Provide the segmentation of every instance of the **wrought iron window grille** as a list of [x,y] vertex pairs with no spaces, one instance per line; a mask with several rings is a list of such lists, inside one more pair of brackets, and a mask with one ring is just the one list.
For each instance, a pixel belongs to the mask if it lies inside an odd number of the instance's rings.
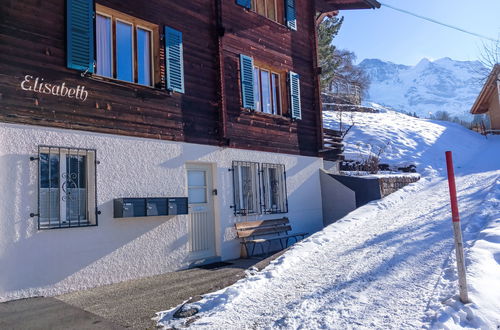
[[233,195],[234,201],[233,206],[235,215],[239,216],[244,215],[257,214],[261,214],[260,199],[260,186],[259,163],[253,162],[233,161],[232,165],[233,191]]
[[31,161],[38,161],[37,171],[38,177],[38,208],[37,213],[30,213],[31,217],[38,216],[38,230],[52,229],[97,226],[99,212],[97,208],[97,163],[97,153],[95,149],[89,149],[39,145],[38,150],[38,157],[30,157]]
[[230,206],[234,210],[234,214],[238,216],[244,216],[254,214],[271,214],[288,213],[288,204],[285,166],[282,164],[273,164],[265,163],[261,164],[252,162],[233,161],[232,168],[228,170],[232,172],[233,182],[234,204]]
[[286,174],[285,165],[281,164],[276,164],[265,163],[261,164],[262,171],[261,178],[263,210],[265,214],[269,214],[288,213],[288,204],[286,180]]

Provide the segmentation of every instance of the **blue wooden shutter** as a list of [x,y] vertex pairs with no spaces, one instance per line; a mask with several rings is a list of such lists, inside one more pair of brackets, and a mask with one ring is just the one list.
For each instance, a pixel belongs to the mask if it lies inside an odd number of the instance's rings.
[[165,46],[166,68],[166,88],[175,92],[184,93],[184,82],[183,59],[183,49],[182,32],[176,30],[169,27],[165,27]]
[[249,9],[251,8],[251,0],[236,0],[236,2],[237,4],[246,8]]
[[67,0],[67,67],[69,68],[94,73],[94,4],[93,0]]
[[300,77],[297,73],[289,72],[290,104],[291,113],[291,117],[295,119],[302,119],[301,114],[301,109],[300,86]]
[[296,0],[285,0],[285,12],[287,24],[288,27],[293,30],[297,30],[296,10],[295,1]]
[[240,56],[240,76],[242,96],[242,104],[243,108],[252,109],[250,110],[255,110],[254,88],[253,73],[253,58],[242,54]]

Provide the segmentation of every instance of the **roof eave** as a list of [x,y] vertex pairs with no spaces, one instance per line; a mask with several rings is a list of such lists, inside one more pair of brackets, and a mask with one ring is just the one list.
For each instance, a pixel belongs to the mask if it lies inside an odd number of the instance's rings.
[[471,114],[483,114],[488,112],[488,103],[492,93],[495,89],[497,85],[496,84],[500,74],[500,64],[496,64],[492,70],[486,82],[483,86],[482,89],[474,103],[470,111]]
[[350,1],[320,0],[316,0],[316,7],[317,11],[321,12],[341,10],[345,10],[368,9],[376,9],[381,7],[381,5],[378,1],[374,0],[356,0]]

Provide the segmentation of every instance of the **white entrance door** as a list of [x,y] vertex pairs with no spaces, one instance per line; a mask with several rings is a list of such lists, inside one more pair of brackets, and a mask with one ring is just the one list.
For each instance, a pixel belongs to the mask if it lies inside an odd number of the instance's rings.
[[214,213],[212,173],[210,165],[196,165],[187,165],[188,189],[188,196],[190,220],[189,227],[189,247],[192,259],[198,259],[214,257],[216,253],[215,246],[215,220]]

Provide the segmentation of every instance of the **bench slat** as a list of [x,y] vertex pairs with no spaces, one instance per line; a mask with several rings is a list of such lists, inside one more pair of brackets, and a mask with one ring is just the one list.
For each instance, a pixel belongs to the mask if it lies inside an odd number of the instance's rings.
[[260,228],[247,230],[243,230],[237,231],[238,237],[240,238],[244,238],[259,235],[273,234],[277,234],[282,232],[291,231],[291,226],[287,225],[288,226],[270,227]]
[[244,230],[248,229],[265,227],[270,226],[284,225],[289,223],[289,219],[287,217],[283,217],[285,218],[268,220],[254,221],[243,222],[237,223],[235,224],[235,228],[238,230]]
[[269,241],[285,239],[303,237],[309,234],[307,233],[299,233],[295,234],[292,234],[288,235],[271,237],[267,238],[262,238],[247,240],[242,241],[241,244],[254,243],[263,243]]

